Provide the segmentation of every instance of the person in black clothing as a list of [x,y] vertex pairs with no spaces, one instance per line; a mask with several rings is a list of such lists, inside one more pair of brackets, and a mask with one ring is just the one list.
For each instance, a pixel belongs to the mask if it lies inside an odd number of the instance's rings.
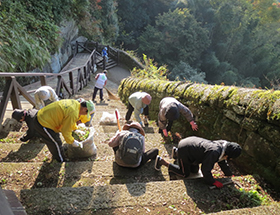
[[183,177],[188,177],[192,173],[198,173],[199,168],[199,164],[201,164],[201,170],[206,183],[210,185],[214,185],[219,188],[223,187],[223,184],[213,178],[211,171],[213,168],[216,161],[226,176],[231,176],[232,173],[226,161],[231,158],[237,158],[241,153],[242,149],[237,143],[233,142],[229,142],[225,140],[221,140],[211,141],[203,138],[192,136],[181,140],[178,145],[178,148],[173,147],[172,152],[172,156],[174,159],[178,159],[178,165],[173,164],[168,162],[159,156],[157,156],[155,164],[155,169],[160,170],[161,165],[168,167],[169,175],[177,175]]
[[34,129],[34,121],[35,117],[37,114],[38,110],[34,109],[27,110],[15,109],[12,114],[12,118],[18,121],[18,122],[22,122],[25,121],[28,127],[28,129],[26,132],[20,139],[22,142],[26,142],[32,138],[36,136],[36,133]]

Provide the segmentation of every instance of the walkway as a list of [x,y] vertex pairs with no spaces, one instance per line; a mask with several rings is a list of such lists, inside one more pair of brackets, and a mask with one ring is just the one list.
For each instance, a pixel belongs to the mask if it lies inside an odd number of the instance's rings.
[[[126,77],[130,75],[130,71],[124,67],[120,66],[115,67],[108,70],[108,79],[107,88],[113,91],[111,92],[117,93],[118,86],[121,80]],[[73,59],[70,64],[65,66],[62,70],[63,71],[64,71],[78,67],[84,65],[90,54],[88,53],[78,53]],[[34,97],[34,91],[40,87],[42,83],[38,82],[33,83],[24,87],[26,91],[33,91],[33,92],[29,94],[33,97]],[[4,116],[3,123],[4,123],[7,118],[11,118],[11,113],[12,115],[13,109],[11,103],[12,102],[9,102]],[[30,109],[34,107],[22,96],[20,96],[21,104],[23,109]],[[47,85],[51,86],[54,89],[56,89],[57,83],[57,78],[47,78]],[[93,73],[91,81],[88,84],[88,88],[93,90],[95,81],[94,78],[95,75]],[[62,77],[67,81],[69,81],[69,76],[64,76],[66,77]],[[101,69],[97,69],[96,73],[102,72],[102,70]],[[106,99],[106,95],[105,93],[105,97]],[[92,98],[87,98],[90,99]]]

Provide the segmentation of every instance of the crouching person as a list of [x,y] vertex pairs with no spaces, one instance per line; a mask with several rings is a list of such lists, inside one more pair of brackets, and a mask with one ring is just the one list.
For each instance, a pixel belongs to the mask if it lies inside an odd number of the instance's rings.
[[27,110],[15,109],[12,114],[12,118],[22,123],[24,121],[25,121],[28,127],[28,129],[26,132],[20,139],[22,142],[26,142],[34,137],[36,137],[36,133],[34,129],[34,121],[35,117],[37,114],[38,110],[34,109]]
[[242,149],[237,143],[233,142],[229,142],[225,140],[221,140],[211,141],[203,138],[192,136],[181,140],[178,145],[179,148],[173,147],[172,152],[172,158],[177,159],[179,166],[168,162],[159,156],[157,156],[155,164],[155,169],[160,170],[161,165],[167,166],[170,176],[175,175],[173,174],[183,177],[188,177],[192,173],[198,173],[199,169],[199,164],[201,164],[201,170],[206,183],[210,185],[214,185],[219,188],[223,187],[223,184],[213,178],[211,171],[213,168],[216,161],[226,176],[232,176],[232,173],[227,163],[227,159],[236,158],[241,154]]
[[75,147],[83,147],[82,143],[74,139],[72,135],[72,131],[77,129],[76,123],[81,115],[88,115],[88,119],[90,117],[89,113],[93,110],[94,104],[90,101],[85,101],[81,103],[75,100],[71,99],[66,99],[54,102],[44,107],[38,111],[34,118],[33,123],[33,129],[37,136],[43,139],[52,155],[54,159],[60,162],[64,162],[65,160],[64,150],[62,141],[60,137],[60,131],[68,144],[71,144]]
[[124,167],[128,167],[135,168],[141,166],[146,163],[151,159],[155,159],[158,154],[158,149],[151,149],[145,152],[145,133],[141,125],[137,122],[133,122],[130,124],[125,124],[122,131],[117,131],[114,137],[110,138],[108,145],[113,148],[115,155],[115,160],[118,165]]

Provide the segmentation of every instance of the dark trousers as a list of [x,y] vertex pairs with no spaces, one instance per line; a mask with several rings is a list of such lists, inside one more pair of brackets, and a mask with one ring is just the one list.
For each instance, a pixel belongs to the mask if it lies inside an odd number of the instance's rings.
[[199,165],[194,165],[183,161],[182,159],[178,158],[177,160],[179,165],[174,164],[170,163],[168,167],[168,170],[169,174],[175,174],[182,177],[187,177],[191,174],[189,173],[198,173],[199,169]]
[[[168,119],[166,130],[168,131],[166,132],[171,131],[172,125],[173,125],[173,121],[169,120]],[[159,129],[159,133],[162,134],[163,134],[163,133],[162,129]]]
[[103,88],[100,89],[100,88],[95,87],[94,90],[92,97],[92,101],[94,101],[97,94],[98,90],[100,91],[100,100],[103,100]]
[[[125,117],[126,121],[129,121],[131,117],[133,110],[134,112],[134,108],[129,102],[128,107],[128,109]],[[144,109],[144,114],[145,116],[149,116],[149,106],[147,105]]]
[[59,162],[63,162],[65,158],[61,139],[59,133],[54,132],[52,129],[46,128],[41,125],[38,121],[37,116],[36,117],[34,121],[34,128],[36,131],[39,137],[43,139],[43,140],[46,144],[53,157],[53,159],[55,159]]

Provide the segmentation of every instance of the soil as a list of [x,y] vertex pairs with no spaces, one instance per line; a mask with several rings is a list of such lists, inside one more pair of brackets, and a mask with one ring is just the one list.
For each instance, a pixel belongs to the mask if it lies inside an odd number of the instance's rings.
[[[270,205],[280,201],[280,195],[270,185],[265,182],[261,176],[255,175],[248,175],[239,168],[232,162],[229,163],[234,175],[232,179],[235,183],[219,189],[210,190],[199,192],[199,186],[193,185],[197,192],[194,191],[192,198],[187,198],[183,201],[173,205],[163,204],[162,206],[152,205],[144,207],[143,206],[114,208],[110,209],[84,211],[76,214],[138,214],[192,214],[211,213],[215,212],[241,208],[251,208],[262,205]],[[0,173],[0,183],[3,189],[24,189],[48,187],[59,187],[59,178],[53,174],[59,166],[51,160],[51,155],[47,149],[43,150],[39,138],[28,142],[33,146],[29,150],[37,151],[36,156],[32,156],[32,153],[9,152],[7,156],[1,156],[1,162],[12,162],[16,163],[25,162],[30,162],[28,167],[23,166],[18,168],[17,174],[9,175],[8,171]],[[121,79],[128,76],[127,70],[123,70],[111,69],[109,75],[109,79],[115,82],[108,81],[107,87],[113,94],[117,95],[117,89]],[[0,142],[13,144],[14,143],[22,143],[17,139],[26,131],[27,127],[23,126],[20,132],[12,132],[4,139],[0,140]],[[226,181],[227,179],[217,164],[212,171],[214,177]],[[91,99],[92,92],[92,88],[85,88],[80,95],[78,94],[74,97],[77,98],[82,95],[84,99]],[[107,184],[108,178],[99,178],[95,185]],[[147,179],[140,177],[137,180],[141,182],[157,181],[156,177]],[[161,142],[170,148],[175,144],[169,140],[161,140]],[[66,176],[69,182],[76,180],[75,176],[70,174]],[[97,142],[107,143],[108,138],[104,140],[104,136],[97,138]],[[40,167],[40,174],[35,171],[39,168],[37,162],[44,162],[43,167]],[[113,157],[108,155],[107,157],[97,159],[109,160],[113,161]],[[0,153],[8,153],[2,147]],[[150,142],[158,142],[158,140],[149,139]],[[150,122],[152,126],[156,127],[155,122]],[[213,192],[216,198],[213,201]],[[60,214],[55,212],[48,214]],[[12,164],[10,168],[15,168]],[[29,176],[33,174],[34,178]],[[249,209],[248,214],[251,214]],[[97,158],[90,158],[93,160]],[[85,160],[90,161],[90,159]]]

